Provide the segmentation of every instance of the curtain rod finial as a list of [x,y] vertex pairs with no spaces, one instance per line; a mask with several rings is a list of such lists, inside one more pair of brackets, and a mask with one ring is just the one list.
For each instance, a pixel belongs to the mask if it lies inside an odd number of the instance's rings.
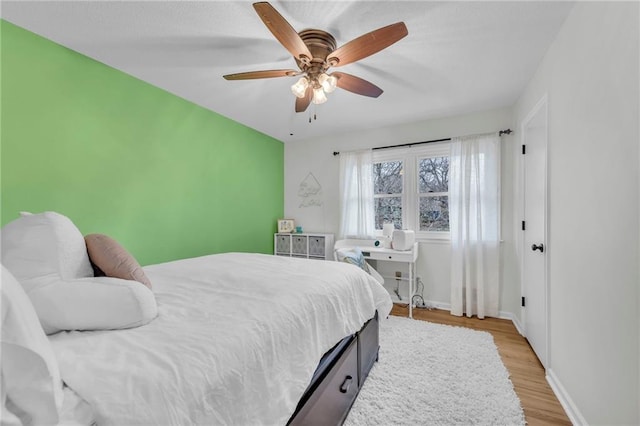
[[334,151],[333,154],[335,156],[339,155],[341,153],[337,151]]
[[506,134],[508,135],[512,133],[513,131],[511,129],[507,129],[505,130],[500,130],[499,132],[499,136],[503,136],[501,135]]

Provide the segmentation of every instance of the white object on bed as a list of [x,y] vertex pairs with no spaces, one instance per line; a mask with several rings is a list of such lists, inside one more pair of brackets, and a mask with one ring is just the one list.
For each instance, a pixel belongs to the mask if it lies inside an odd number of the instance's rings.
[[20,217],[4,226],[1,233],[2,249],[2,262],[12,273],[28,293],[36,288],[49,283],[52,277],[62,280],[67,280],[79,278],[93,277],[93,271],[87,253],[83,236],[70,219],[60,214],[53,212],[46,212],[38,214],[22,213]]
[[111,329],[135,327],[150,322],[157,314],[157,307],[153,292],[143,285],[135,281],[103,277],[94,277],[83,236],[69,218],[53,211],[37,214],[23,213],[21,217],[5,225],[1,232],[2,263],[15,275],[24,288],[31,301],[46,334],[51,334],[63,330],[82,330]]
[[158,318],[145,326],[127,330],[59,333],[50,337],[59,362],[63,380],[94,407],[99,425],[173,424],[260,425],[285,425],[307,386],[322,355],[344,337],[354,333],[378,311],[381,318],[387,317],[392,305],[388,292],[361,269],[342,263],[255,254],[229,253],[182,260],[145,267],[145,272],[153,283],[159,310]]
[[154,319],[158,313],[156,301],[152,290],[140,283],[135,281],[109,277],[93,277],[66,281],[59,281],[52,285],[47,285],[29,293],[34,307],[38,313],[44,331],[48,334],[56,333],[62,330],[105,330],[137,327],[145,324]]
[[34,425],[57,424],[59,419],[58,409],[62,406],[63,396],[62,383],[57,363],[49,341],[45,335],[27,295],[15,277],[2,265],[1,282],[1,291],[2,325],[1,334],[2,424],[17,424]]

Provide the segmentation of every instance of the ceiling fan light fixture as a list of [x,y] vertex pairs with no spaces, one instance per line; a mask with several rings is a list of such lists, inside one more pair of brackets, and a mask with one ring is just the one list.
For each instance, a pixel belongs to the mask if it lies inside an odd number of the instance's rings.
[[303,98],[309,85],[309,80],[305,77],[301,77],[296,83],[291,86],[291,90],[294,95],[299,98]]
[[292,93],[296,96],[295,109],[297,113],[303,112],[309,107],[310,103],[321,104],[327,101],[327,94],[332,92],[338,87],[356,94],[376,98],[382,94],[382,89],[363,79],[343,72],[334,72],[327,74],[328,68],[346,65],[368,57],[390,46],[409,34],[403,21],[382,27],[356,38],[337,48],[334,36],[323,30],[310,28],[297,32],[277,10],[265,0],[253,3],[254,9],[267,28],[286,50],[291,54],[299,69],[283,69],[254,71],[223,75],[226,80],[244,80],[303,75],[291,88]]
[[329,93],[333,92],[336,89],[337,85],[337,78],[331,75],[325,74],[327,73],[323,73],[319,76],[318,80],[320,84],[324,90],[324,92]]
[[327,98],[322,87],[318,87],[318,88],[313,89],[313,94],[312,103],[315,104],[321,104],[326,102]]

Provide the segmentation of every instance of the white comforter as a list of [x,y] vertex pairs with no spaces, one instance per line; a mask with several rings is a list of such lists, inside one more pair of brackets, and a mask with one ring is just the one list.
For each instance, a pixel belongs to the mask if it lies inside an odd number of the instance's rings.
[[64,382],[92,405],[99,425],[276,425],[284,425],[293,412],[322,355],[344,337],[357,331],[378,310],[381,318],[386,317],[391,309],[391,301],[386,290],[367,274],[355,266],[343,263],[280,257],[256,254],[230,253],[183,260],[145,267],[158,303],[159,316],[148,325],[128,330],[60,333],[51,337]]

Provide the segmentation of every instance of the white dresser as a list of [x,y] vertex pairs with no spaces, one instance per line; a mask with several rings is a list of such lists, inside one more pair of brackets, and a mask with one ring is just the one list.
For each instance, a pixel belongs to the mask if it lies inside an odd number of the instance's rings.
[[276,233],[274,236],[274,255],[326,260],[326,259],[333,260],[333,255],[334,235],[322,233]]

